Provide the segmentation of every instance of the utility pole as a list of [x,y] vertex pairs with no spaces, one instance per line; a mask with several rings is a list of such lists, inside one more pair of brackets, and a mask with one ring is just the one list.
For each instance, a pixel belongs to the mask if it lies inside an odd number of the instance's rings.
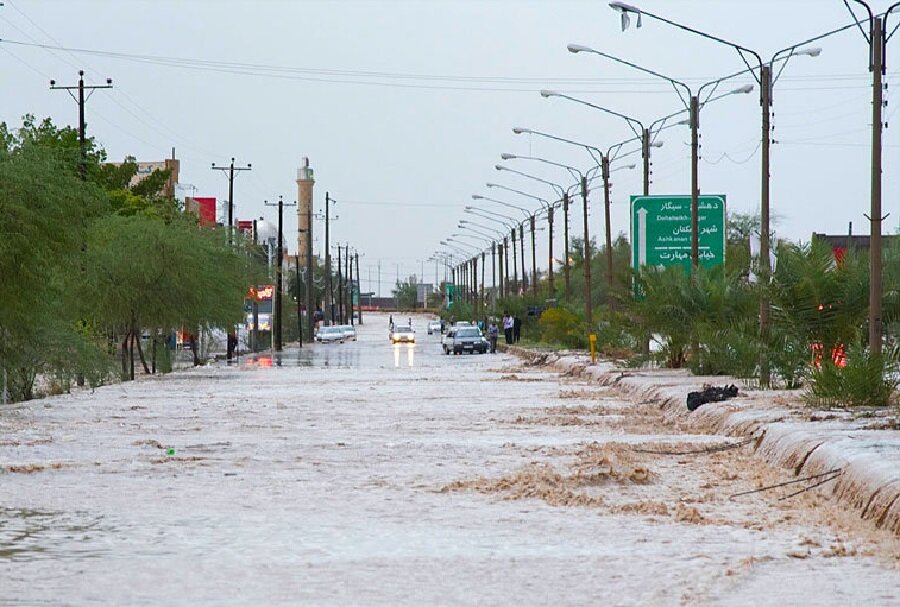
[[699,100],[697,95],[692,95],[690,101],[691,146],[692,152],[691,187],[691,260],[692,274],[696,275],[699,268],[699,145]]
[[768,352],[769,336],[769,299],[768,292],[771,272],[769,255],[770,245],[770,176],[771,112],[770,108],[772,104],[771,95],[772,81],[771,64],[764,64],[760,71],[760,80],[762,115],[762,135],[761,144],[762,166],[761,193],[760,264],[760,281],[762,285],[760,300],[760,385],[767,389],[770,384],[770,373]]
[[513,254],[513,273],[512,290],[512,294],[518,293],[518,262],[517,258],[516,235],[516,229],[514,226],[511,230],[511,246]]
[[497,294],[497,267],[496,263],[497,243],[496,241],[491,242],[492,264],[492,289],[494,305],[492,305],[492,309],[495,305]]
[[554,216],[554,210],[553,206],[548,206],[548,213],[549,244],[548,275],[548,291],[551,299],[555,298],[554,260],[553,251],[553,238]]
[[264,202],[264,206],[275,206],[278,208],[276,270],[276,286],[274,295],[275,299],[275,305],[273,317],[273,327],[275,339],[275,351],[280,353],[283,349],[283,266],[284,262],[283,255],[284,250],[283,235],[283,208],[286,206],[296,206],[296,203],[286,205],[283,201],[283,197],[280,194],[278,203],[272,203]]
[[306,312],[308,330],[308,334],[312,341],[315,331],[315,318],[313,312],[313,304],[315,288],[313,261],[313,205],[310,204],[307,211],[307,222],[308,236],[306,240]]
[[353,265],[352,258],[349,251],[349,243],[346,247],[346,258],[348,282],[348,289],[347,298],[349,313],[349,324],[354,325],[353,314],[354,309],[353,298],[353,293],[354,289],[353,284]]
[[[76,102],[78,106],[79,116],[79,134],[80,156],[79,172],[82,180],[87,181],[87,156],[86,137],[85,104],[95,90],[112,88],[112,79],[107,77],[105,85],[95,85],[85,86],[83,77],[84,75],[84,70],[79,70],[79,80],[77,85],[73,86],[56,86],[56,80],[50,80],[50,86],[51,90],[66,90]],[[85,95],[85,90],[89,91],[86,98]],[[77,96],[72,92],[77,90]]]
[[607,266],[607,290],[608,312],[610,313],[614,310],[613,282],[613,258],[611,232],[611,214],[609,155],[602,155],[602,174],[604,191],[606,256]]
[[869,306],[869,351],[872,356],[880,356],[882,351],[882,212],[882,149],[884,93],[883,77],[885,73],[885,49],[886,41],[884,27],[888,15],[884,17],[876,16],[872,21],[870,40],[872,57],[871,70],[873,74],[873,108],[872,159],[870,220],[870,242],[869,257],[870,275]]
[[252,170],[252,166],[249,162],[247,167],[235,166],[233,157],[229,166],[218,166],[213,162],[211,169],[225,172],[228,180],[228,213],[227,222],[229,243],[233,237],[233,225],[234,193],[233,188],[235,172],[248,171]]
[[521,257],[522,279],[522,284],[521,291],[523,296],[524,296],[527,285],[525,278],[526,278],[525,264],[525,242],[524,229],[524,221],[519,227]]
[[509,239],[504,235],[503,242],[503,246],[502,259],[500,260],[501,264],[503,276],[501,291],[504,297],[508,296],[510,291],[509,280]]
[[296,290],[296,306],[298,329],[298,344],[301,349],[303,346],[303,332],[302,319],[301,302],[300,283],[299,250],[298,253],[295,257],[295,268],[296,278],[295,282]]
[[325,266],[326,284],[325,291],[326,302],[325,304],[329,312],[331,323],[334,324],[335,319],[331,267],[330,240],[330,204],[331,200],[329,192],[326,191],[325,204]]
[[593,331],[592,304],[591,296],[592,292],[591,283],[591,250],[589,233],[588,210],[588,189],[586,176],[581,176],[581,189],[583,205],[584,225],[584,258],[583,262],[584,268],[585,290],[585,317],[589,333]]
[[[214,163],[212,163],[211,169],[226,172],[226,176],[228,180],[228,197],[227,237],[229,243],[233,243],[233,220],[234,196],[233,187],[235,172],[248,171],[252,170],[250,163],[245,167],[235,166],[233,157],[228,167],[218,166]],[[229,360],[233,359],[238,344],[235,330],[232,325],[228,330],[226,357]]]
[[356,251],[354,257],[356,268],[356,272],[357,280],[359,283],[358,293],[359,301],[358,320],[358,324],[362,325],[363,324],[362,298],[361,289],[361,280],[359,266],[359,255],[358,251]]
[[570,268],[569,235],[569,196],[567,191],[563,196],[564,224],[564,253],[565,257],[564,262],[564,281],[565,298],[566,304],[570,302],[571,295],[570,286]]
[[341,246],[337,245],[338,257],[338,274],[337,278],[338,286],[337,290],[338,294],[338,324],[343,324],[343,287],[342,274],[341,251]]
[[531,278],[532,294],[537,297],[537,282],[536,277],[537,273],[536,264],[535,229],[535,216],[532,214],[529,218],[530,222],[532,263],[532,274]]
[[481,269],[481,304],[482,316],[484,316],[485,307],[486,301],[486,289],[485,276],[486,256],[486,252],[482,250]]

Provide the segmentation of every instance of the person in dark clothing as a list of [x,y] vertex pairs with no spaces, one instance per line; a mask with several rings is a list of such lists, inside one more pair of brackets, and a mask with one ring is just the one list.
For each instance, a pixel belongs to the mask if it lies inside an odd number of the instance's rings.
[[499,328],[496,321],[492,321],[488,330],[489,339],[490,343],[490,350],[491,354],[495,354],[499,336]]
[[513,342],[519,342],[521,335],[521,329],[522,323],[521,319],[516,315],[513,320]]

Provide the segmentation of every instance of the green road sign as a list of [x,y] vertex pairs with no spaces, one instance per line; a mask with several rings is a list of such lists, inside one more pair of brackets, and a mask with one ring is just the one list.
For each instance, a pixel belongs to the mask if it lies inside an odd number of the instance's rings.
[[[691,197],[678,195],[661,195],[657,196],[631,196],[632,263],[634,270],[646,265],[655,266],[683,265],[688,270],[691,264]],[[725,256],[726,203],[724,195],[705,195],[699,197],[699,261],[704,268],[723,264]]]
[[445,289],[447,301],[447,308],[450,309],[453,305],[455,301],[456,295],[456,285],[451,283],[445,283]]

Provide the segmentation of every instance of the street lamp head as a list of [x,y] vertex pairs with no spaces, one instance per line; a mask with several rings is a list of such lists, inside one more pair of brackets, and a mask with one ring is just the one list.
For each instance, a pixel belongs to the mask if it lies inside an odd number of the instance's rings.
[[731,91],[731,94],[747,94],[751,93],[754,89],[754,84],[748,84]]
[[799,55],[803,55],[813,57],[817,57],[822,53],[822,49],[818,47],[812,47],[814,48],[801,49],[792,54]]
[[501,159],[504,160],[516,159],[517,157],[516,155],[508,153],[501,153]]
[[50,85],[51,87],[55,86],[56,82],[55,80],[51,79],[50,81]]
[[632,164],[627,165],[626,164],[625,169],[630,170],[632,170],[636,168],[636,164],[632,163]]
[[514,134],[524,134],[531,133],[531,129],[524,128],[520,127],[514,127],[512,130]]
[[582,45],[571,43],[567,45],[567,50],[572,53],[589,52],[593,50],[589,47]]
[[544,89],[540,91],[540,95],[545,98],[554,97],[554,96],[558,96],[561,94],[556,91]]
[[689,126],[691,125],[691,123],[690,119],[685,119],[676,123],[676,125]]
[[464,212],[471,212],[473,209],[474,208],[470,206],[466,206],[464,209]]
[[650,147],[660,148],[663,147],[664,141],[660,140],[661,141],[655,141],[651,143],[650,142]]
[[614,10],[621,13],[621,24],[623,32],[627,30],[630,25],[630,20],[629,13],[633,13],[637,14],[636,28],[640,28],[642,24],[641,21],[641,12],[638,8],[619,1],[614,1],[608,5]]
[[485,183],[486,187],[491,188],[500,187],[499,185],[491,182]]
[[499,165],[495,165],[495,170],[500,171],[504,171],[509,170],[507,167],[497,164]]

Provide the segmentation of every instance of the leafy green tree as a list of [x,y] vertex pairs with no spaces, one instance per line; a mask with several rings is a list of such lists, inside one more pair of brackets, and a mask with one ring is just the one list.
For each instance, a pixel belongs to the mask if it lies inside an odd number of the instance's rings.
[[[89,224],[108,209],[108,202],[102,190],[90,183],[84,183],[77,177],[77,165],[57,143],[70,134],[57,132],[54,143],[52,127],[46,122],[39,126],[29,123],[14,135],[4,124],[0,126],[0,215],[4,218],[0,243],[0,353],[0,367],[12,375],[12,390],[14,398],[31,398],[35,376],[60,372],[63,367],[78,372],[80,362],[96,368],[92,355],[80,358],[74,354],[92,352],[93,342],[84,334],[77,313],[77,287],[83,280],[82,246]],[[51,350],[57,355],[47,356]]]
[[416,283],[410,278],[405,281],[397,281],[392,293],[399,309],[415,309],[417,306],[417,290]]
[[[142,362],[144,358],[140,348],[141,329],[149,328],[156,334],[187,327],[191,330],[230,325],[241,321],[243,300],[254,277],[251,262],[241,249],[227,244],[223,229],[198,228],[192,221],[178,220],[169,223],[144,215],[123,216],[112,215],[97,222],[89,236],[86,258],[88,281],[91,290],[83,299],[90,304],[84,311],[95,326],[125,337],[122,347],[123,353],[137,345]],[[134,357],[125,355],[123,359],[123,373],[133,376],[133,370],[124,365]]]

